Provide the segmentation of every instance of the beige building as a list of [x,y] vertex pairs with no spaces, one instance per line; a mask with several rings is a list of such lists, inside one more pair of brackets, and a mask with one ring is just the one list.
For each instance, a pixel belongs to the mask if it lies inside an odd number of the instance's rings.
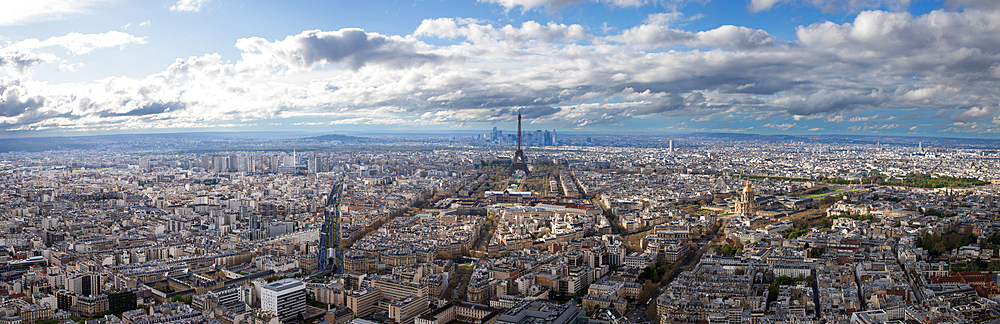
[[582,303],[584,308],[588,313],[593,311],[597,306],[602,307],[615,307],[620,313],[625,314],[627,307],[627,302],[625,299],[612,295],[593,295],[589,294],[582,297]]
[[76,299],[75,310],[81,317],[96,317],[109,310],[108,298],[107,295],[98,295],[96,296],[78,296]]
[[380,291],[376,288],[369,288],[367,289],[347,292],[345,296],[346,306],[354,311],[356,317],[362,317],[367,316],[373,313],[378,302],[382,297]]
[[425,312],[429,309],[429,301],[427,297],[415,297],[394,301],[390,303],[388,308],[389,316],[395,323],[406,323],[404,324],[414,323],[414,318]]
[[399,300],[416,297],[424,297],[428,295],[428,290],[427,285],[417,283],[397,281],[387,277],[381,276],[372,279],[373,286],[381,291],[383,298],[394,300]]
[[52,306],[47,303],[41,304],[31,304],[20,307],[19,313],[22,323],[29,324],[34,323],[38,321],[46,319],[51,317],[52,313]]

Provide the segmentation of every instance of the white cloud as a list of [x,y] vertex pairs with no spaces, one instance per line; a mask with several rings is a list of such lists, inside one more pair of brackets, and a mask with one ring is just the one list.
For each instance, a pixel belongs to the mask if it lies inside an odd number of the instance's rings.
[[452,39],[461,37],[475,43],[494,42],[502,40],[508,40],[518,42],[533,39],[549,42],[558,41],[570,41],[586,39],[591,37],[584,27],[578,24],[567,25],[550,22],[544,25],[534,21],[525,21],[519,28],[508,24],[498,29],[489,24],[481,24],[477,20],[448,18],[439,18],[437,19],[426,19],[415,29],[414,36],[425,36]]
[[75,72],[84,66],[84,63],[69,63],[64,62],[60,63],[56,70],[62,72]]
[[[875,9],[886,9],[896,11],[900,11],[906,9],[914,1],[910,0],[751,0],[747,8],[751,12],[758,12],[768,10],[780,3],[788,3],[796,5],[805,5],[815,7],[825,12],[857,12],[862,10]],[[983,1],[981,0],[966,0],[969,1]]]
[[879,106],[888,101],[888,97],[884,92],[874,91],[868,94],[841,90],[834,90],[822,89],[809,95],[802,100],[791,104],[788,111],[793,114],[800,115],[809,115],[821,113],[832,113],[860,108]]
[[[573,5],[585,2],[585,0],[478,0],[479,2],[492,3],[503,6],[508,11],[519,7],[524,11],[540,8],[547,8],[551,11],[557,10],[567,6]],[[645,0],[596,0],[609,6],[622,8],[631,7],[638,7],[649,4],[655,4],[659,3],[676,6],[676,3],[686,1],[667,1]]]
[[880,124],[876,125],[861,125],[849,126],[848,129],[855,131],[880,130],[888,130],[897,128],[901,125],[897,124]]
[[967,8],[976,9],[993,10],[1000,9],[1000,2],[993,0],[945,0],[945,2],[949,7],[956,8]]
[[64,36],[59,36],[51,37],[43,41],[32,38],[13,43],[0,49],[0,53],[7,52],[27,52],[42,48],[54,46],[64,47],[72,53],[76,55],[85,54],[89,53],[95,49],[121,46],[129,44],[146,44],[145,37],[139,37],[118,31],[110,31],[105,33],[94,34],[70,33]]
[[494,3],[502,6],[508,10],[510,10],[516,7],[521,7],[525,10],[544,7],[548,5],[552,0],[477,0],[480,2]]
[[60,46],[66,48],[75,55],[86,54],[95,49],[121,46],[129,44],[146,44],[145,37],[138,37],[123,32],[115,31],[98,34],[83,34],[74,32],[63,36],[52,37],[42,42],[40,47],[49,46]]
[[30,52],[4,51],[0,51],[0,69],[14,75],[25,75],[31,67],[45,63],[55,61],[58,59],[55,55],[47,54],[38,54]]
[[948,110],[944,113],[939,115],[939,117],[945,117],[957,122],[971,122],[980,121],[1000,114],[1000,106],[990,106],[986,107],[972,107],[965,109],[958,109]]
[[933,87],[915,89],[908,91],[899,98],[904,100],[919,101],[923,101],[927,102],[939,93],[945,92],[950,93],[954,93],[959,91],[959,89],[945,86],[946,85],[937,85]]
[[783,0],[751,0],[748,6],[748,10],[752,12],[757,12],[761,11],[768,10],[778,3]]
[[741,26],[725,25],[712,30],[700,32],[696,34],[696,41],[692,44],[698,44],[704,46],[722,48],[747,49],[774,45],[778,41],[765,31],[758,29],[753,29]]
[[[93,34],[70,33],[64,36],[51,37],[43,41],[32,38],[12,43],[0,48],[0,69],[15,75],[25,75],[30,68],[45,63],[59,61],[59,57],[50,53],[37,53],[38,49],[55,46],[63,47],[75,55],[87,54],[98,48],[117,47],[129,44],[145,44],[145,38],[134,36],[120,31],[110,31],[105,33]],[[58,70],[72,71],[83,65],[62,62]]]
[[259,37],[244,38],[237,41],[236,47],[245,52],[244,58],[254,58],[261,61],[267,61],[302,70],[307,70],[323,64],[344,64],[347,68],[356,70],[367,64],[378,64],[401,67],[444,61],[450,59],[429,51],[430,47],[412,38],[397,36],[387,36],[376,33],[370,33],[354,28],[347,28],[336,31],[322,31],[318,30],[306,31],[296,35],[290,35],[283,40],[271,42]]
[[763,127],[767,127],[783,131],[790,129],[796,126],[796,124],[792,123],[777,124],[769,123],[764,125],[763,126]]
[[171,11],[184,12],[199,12],[204,6],[208,4],[211,0],[179,0],[177,3],[169,8]]
[[149,20],[147,20],[140,23],[139,26],[145,28],[145,27],[149,27],[151,25],[151,21]]
[[1000,15],[976,10],[957,12],[941,10],[917,16],[883,11],[864,12],[848,24],[822,23],[798,27],[796,40],[782,41],[761,30],[729,25],[703,31],[688,31],[676,26],[679,18],[669,15],[652,15],[642,24],[609,36],[594,37],[581,25],[529,21],[522,24],[497,26],[475,19],[445,18],[424,20],[411,35],[386,35],[352,28],[333,31],[310,30],[280,39],[246,38],[235,41],[241,56],[235,61],[214,53],[177,60],[162,72],[143,78],[112,77],[94,83],[50,84],[31,80],[29,71],[34,65],[63,61],[36,51],[43,46],[62,46],[77,54],[146,40],[126,34],[67,35],[42,41],[30,40],[9,44],[26,50],[0,52],[0,63],[6,71],[23,71],[14,78],[0,78],[4,102],[0,104],[0,129],[162,127],[308,116],[311,122],[342,124],[444,125],[506,121],[520,108],[535,122],[572,126],[614,125],[661,117],[708,118],[712,116],[758,116],[767,127],[782,130],[810,128],[776,120],[824,120],[830,122],[859,122],[858,130],[881,131],[875,127],[875,107],[880,117],[893,115],[882,110],[944,111],[933,118],[991,126],[1000,117],[997,73],[1000,69]]
[[659,46],[685,45],[699,47],[707,47],[733,49],[752,49],[777,45],[778,40],[763,30],[749,28],[740,26],[724,25],[714,29],[695,33],[673,28],[669,25],[674,19],[665,19],[659,15],[651,15],[646,19],[647,23],[625,30],[622,34],[609,36],[606,40],[625,43]]
[[850,122],[865,122],[877,119],[880,115],[876,114],[877,115],[867,116],[855,116],[849,119]]
[[0,12],[0,25],[21,25],[41,21],[65,19],[72,16],[89,13],[94,7],[114,0],[79,0],[71,1],[49,0],[31,0],[27,1],[15,0],[9,0],[0,3],[3,9]]

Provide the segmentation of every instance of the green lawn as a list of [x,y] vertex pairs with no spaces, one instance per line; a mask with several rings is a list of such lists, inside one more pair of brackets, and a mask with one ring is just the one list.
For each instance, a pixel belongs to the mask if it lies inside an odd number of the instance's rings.
[[843,191],[850,190],[847,188],[842,188],[823,193],[816,194],[812,195],[804,196],[804,198],[815,198],[821,196],[830,194],[834,194],[839,193]]

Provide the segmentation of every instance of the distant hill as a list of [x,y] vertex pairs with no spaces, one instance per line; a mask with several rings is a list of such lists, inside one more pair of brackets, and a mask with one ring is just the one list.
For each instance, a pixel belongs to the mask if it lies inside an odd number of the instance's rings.
[[52,150],[59,150],[70,149],[74,150],[89,149],[94,146],[90,143],[85,142],[77,138],[67,138],[49,137],[47,138],[22,138],[0,139],[0,152],[22,151],[31,152],[38,152]]
[[303,140],[328,141],[354,142],[366,142],[372,139],[365,137],[360,137],[352,136],[337,134],[328,134],[330,135],[325,135],[310,137],[303,138]]
[[774,135],[733,133],[692,133],[688,134],[664,135],[669,137],[695,139],[704,138],[765,141],[774,142],[801,141],[806,143],[835,145],[836,144],[870,144],[917,146],[919,142],[926,148],[961,149],[965,148],[982,149],[1000,149],[1000,141],[992,139],[948,137],[914,136],[877,135],[834,134],[816,135],[784,135],[778,134]]

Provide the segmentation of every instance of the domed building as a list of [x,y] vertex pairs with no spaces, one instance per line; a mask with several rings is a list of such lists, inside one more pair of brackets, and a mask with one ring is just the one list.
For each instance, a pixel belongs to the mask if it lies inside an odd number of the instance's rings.
[[748,180],[739,200],[736,203],[734,213],[741,216],[752,215],[756,213],[757,207],[754,199],[755,195],[749,180]]

